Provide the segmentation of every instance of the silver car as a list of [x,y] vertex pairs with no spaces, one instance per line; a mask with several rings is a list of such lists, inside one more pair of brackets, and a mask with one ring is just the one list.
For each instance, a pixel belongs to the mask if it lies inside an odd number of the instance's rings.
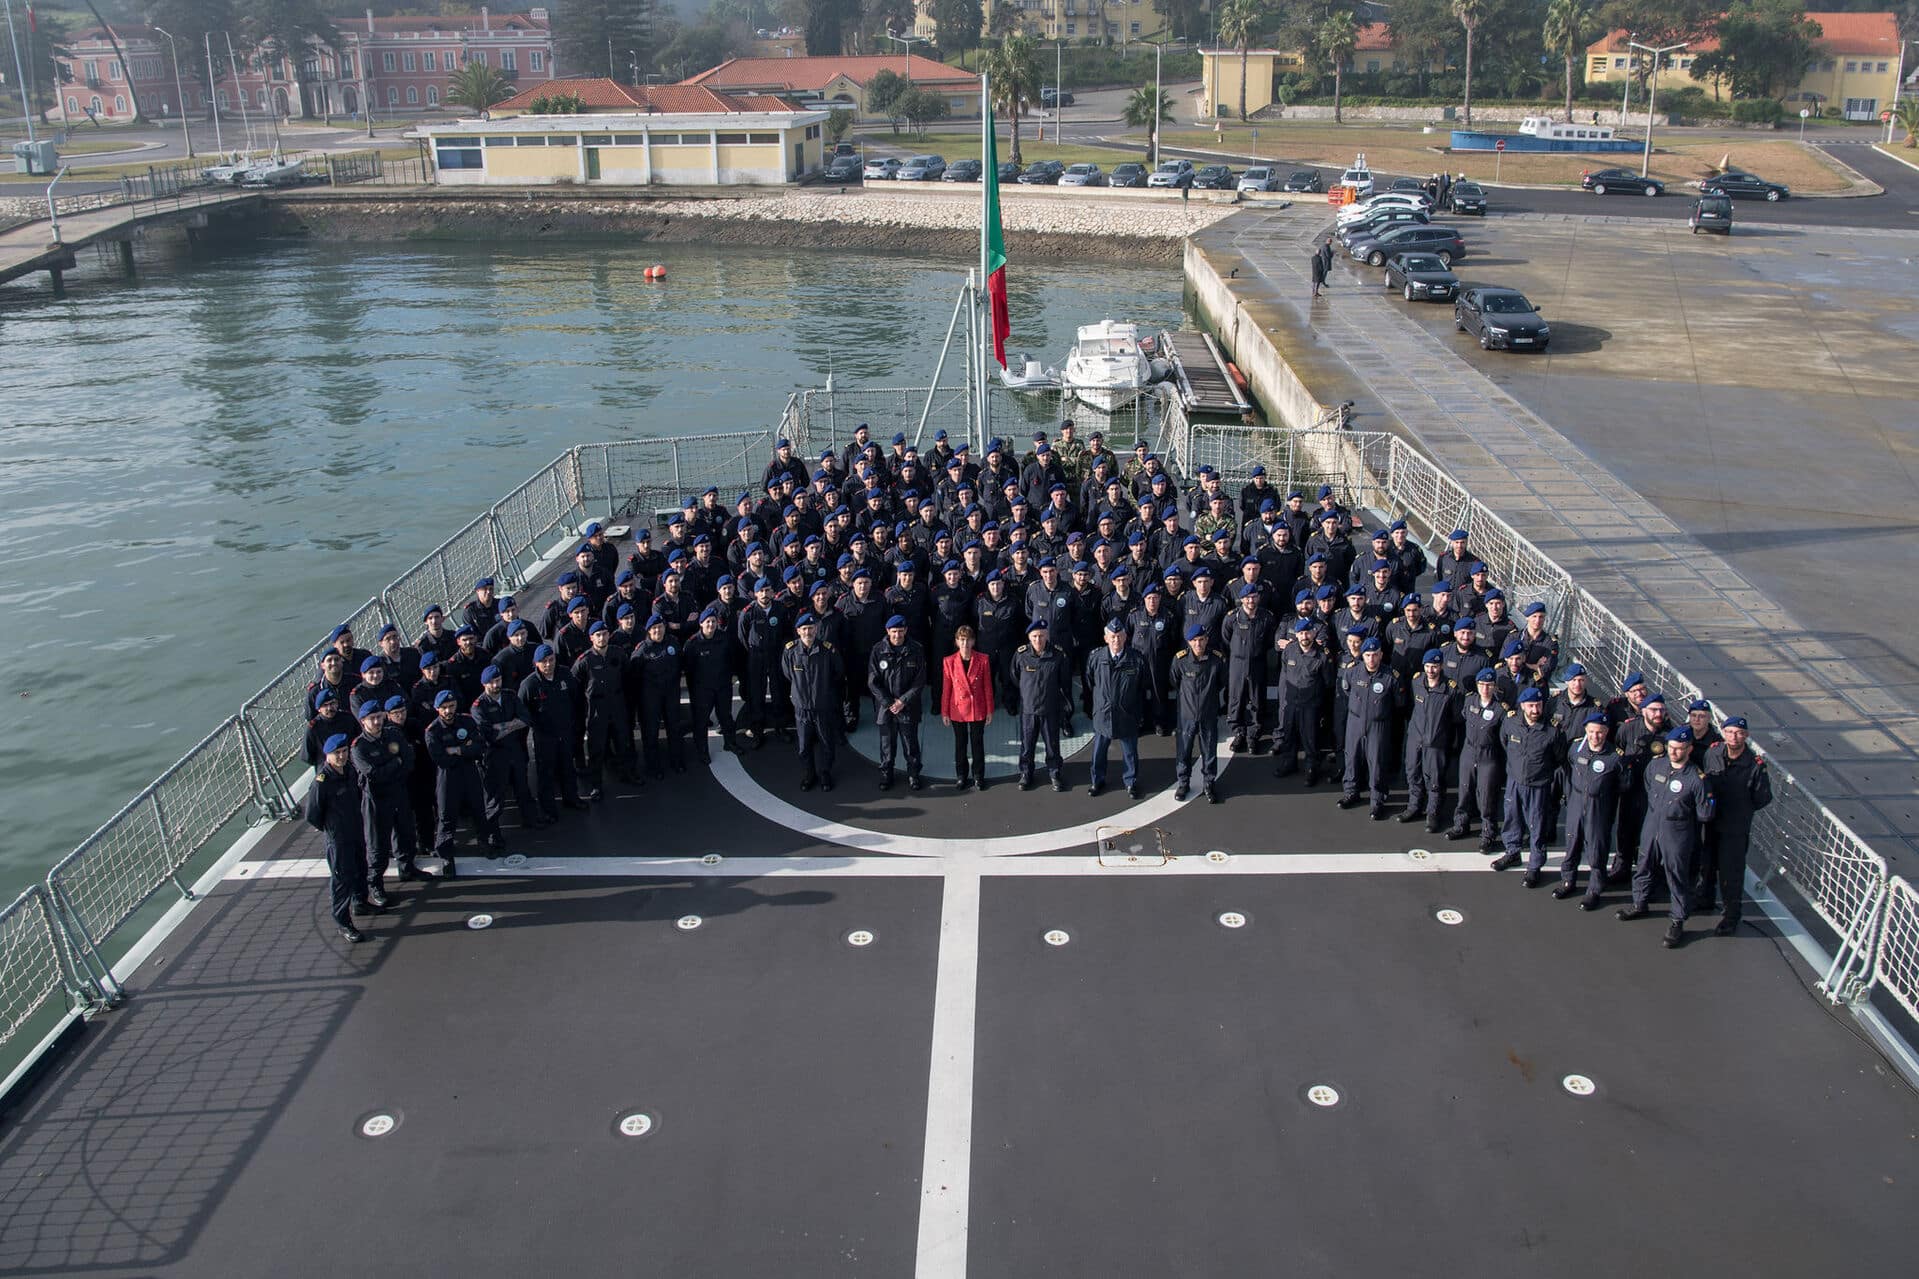
[[946,170],[946,163],[943,158],[937,155],[923,155],[910,158],[900,169],[897,176],[900,181],[935,181],[940,179]]
[[1069,166],[1060,177],[1058,186],[1096,187],[1105,185],[1106,179],[1098,165],[1089,163],[1080,163]]
[[1163,188],[1170,187],[1190,187],[1194,168],[1190,160],[1180,159],[1165,161],[1148,177],[1147,183],[1149,187]]
[[1237,190],[1241,192],[1266,193],[1278,191],[1282,180],[1278,170],[1268,167],[1253,167],[1246,170],[1241,176],[1237,184]]
[[901,161],[894,156],[869,160],[864,167],[863,176],[865,180],[892,180],[898,177],[901,167]]

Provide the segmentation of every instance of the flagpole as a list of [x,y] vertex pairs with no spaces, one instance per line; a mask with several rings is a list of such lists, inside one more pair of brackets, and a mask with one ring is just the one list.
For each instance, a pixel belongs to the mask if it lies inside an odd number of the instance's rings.
[[[978,367],[980,371],[980,385],[976,410],[978,427],[973,443],[983,457],[989,431],[988,368],[987,344],[991,341],[991,323],[982,312],[979,333]],[[989,270],[989,256],[986,230],[988,175],[982,174],[981,228],[978,285],[975,294],[976,308],[983,303]],[[988,144],[994,126],[990,103],[989,77],[983,70],[980,77],[982,132],[981,137],[981,156],[987,157],[995,153]],[[996,184],[997,172],[989,177]]]

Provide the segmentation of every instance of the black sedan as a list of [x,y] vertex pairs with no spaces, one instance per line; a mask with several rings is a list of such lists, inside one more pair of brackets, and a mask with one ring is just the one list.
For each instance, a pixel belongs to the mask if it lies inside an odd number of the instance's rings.
[[1142,188],[1146,186],[1148,174],[1144,165],[1137,163],[1124,163],[1117,166],[1107,178],[1109,187]]
[[1019,184],[1032,185],[1057,185],[1066,167],[1063,162],[1054,160],[1042,160],[1031,165],[1018,178]]
[[1616,194],[1641,194],[1645,196],[1657,196],[1663,194],[1664,184],[1660,181],[1619,167],[1587,172],[1582,175],[1581,187],[1597,195]]
[[1434,254],[1419,252],[1409,252],[1389,257],[1385,264],[1385,284],[1388,289],[1399,289],[1406,301],[1422,300],[1451,301],[1457,294],[1460,282],[1444,261]]
[[822,180],[827,183],[852,184],[862,182],[863,162],[856,156],[839,156],[834,158],[824,171]]
[[1449,264],[1466,256],[1466,244],[1456,230],[1448,226],[1433,226],[1405,224],[1387,229],[1376,236],[1352,240],[1346,248],[1353,259],[1375,266],[1381,266],[1394,255],[1410,252],[1429,253]]
[[1476,335],[1483,349],[1546,350],[1551,336],[1550,328],[1532,303],[1520,291],[1500,287],[1474,286],[1459,294],[1454,307],[1454,318],[1457,329]]
[[1775,202],[1790,196],[1789,186],[1768,181],[1748,172],[1729,170],[1701,182],[1702,193],[1722,193],[1734,198],[1760,199]]
[[1487,211],[1487,199],[1483,189],[1473,182],[1458,182],[1450,189],[1449,202],[1452,210],[1455,214],[1485,216]]
[[1425,210],[1402,207],[1390,207],[1348,222],[1338,227],[1335,235],[1343,245],[1349,245],[1356,239],[1376,236],[1385,230],[1397,225],[1424,224],[1430,222],[1430,216]]
[[1022,172],[1022,165],[1011,161],[1001,161],[997,167],[997,177],[1002,182],[1009,182],[1017,180]]
[[1282,190],[1288,192],[1323,192],[1325,188],[1320,174],[1316,170],[1303,169],[1292,171],[1285,180]]
[[1237,177],[1228,165],[1208,165],[1198,169],[1193,176],[1192,186],[1196,189],[1224,190],[1233,188]]
[[982,162],[975,159],[962,159],[948,166],[940,179],[945,182],[976,182],[980,180],[983,169]]

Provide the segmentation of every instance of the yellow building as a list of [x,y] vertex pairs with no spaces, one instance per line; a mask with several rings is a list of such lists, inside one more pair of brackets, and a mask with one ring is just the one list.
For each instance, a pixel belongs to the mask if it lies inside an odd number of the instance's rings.
[[823,166],[823,111],[784,111],[672,114],[659,112],[576,115],[520,115],[505,119],[470,120],[422,125],[416,132],[430,144],[435,164],[435,182],[441,185],[775,185],[794,181]]
[[[1822,29],[1814,63],[1782,100],[1795,112],[1798,104],[1835,109],[1848,120],[1876,121],[1880,111],[1893,103],[1902,68],[1902,49],[1894,13],[1810,12],[1806,15]],[[1644,54],[1630,49],[1625,31],[1615,31],[1587,46],[1586,81],[1619,83],[1640,69]],[[1716,41],[1710,38],[1693,42],[1687,49],[1669,57],[1661,67],[1661,85],[1690,84],[1712,92],[1714,85],[1693,72],[1698,57],[1716,48]]]
[[1202,92],[1199,112],[1202,117],[1237,117],[1241,106],[1240,89],[1243,63],[1246,84],[1245,111],[1249,115],[1275,103],[1275,80],[1282,73],[1304,71],[1304,57],[1297,51],[1270,49],[1249,49],[1244,56],[1236,49],[1202,50]]

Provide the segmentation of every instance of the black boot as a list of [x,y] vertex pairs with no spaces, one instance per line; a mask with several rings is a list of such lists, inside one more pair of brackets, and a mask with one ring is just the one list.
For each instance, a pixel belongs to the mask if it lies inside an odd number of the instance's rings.
[[891,789],[894,783],[894,776],[891,769],[883,769],[880,773],[878,784],[878,790],[887,791]]
[[1685,935],[1683,922],[1675,919],[1670,922],[1667,930],[1662,940],[1662,947],[1669,949],[1680,949],[1684,944]]
[[1493,860],[1490,867],[1495,871],[1503,871],[1517,865],[1520,859],[1518,853],[1509,851],[1503,853]]

